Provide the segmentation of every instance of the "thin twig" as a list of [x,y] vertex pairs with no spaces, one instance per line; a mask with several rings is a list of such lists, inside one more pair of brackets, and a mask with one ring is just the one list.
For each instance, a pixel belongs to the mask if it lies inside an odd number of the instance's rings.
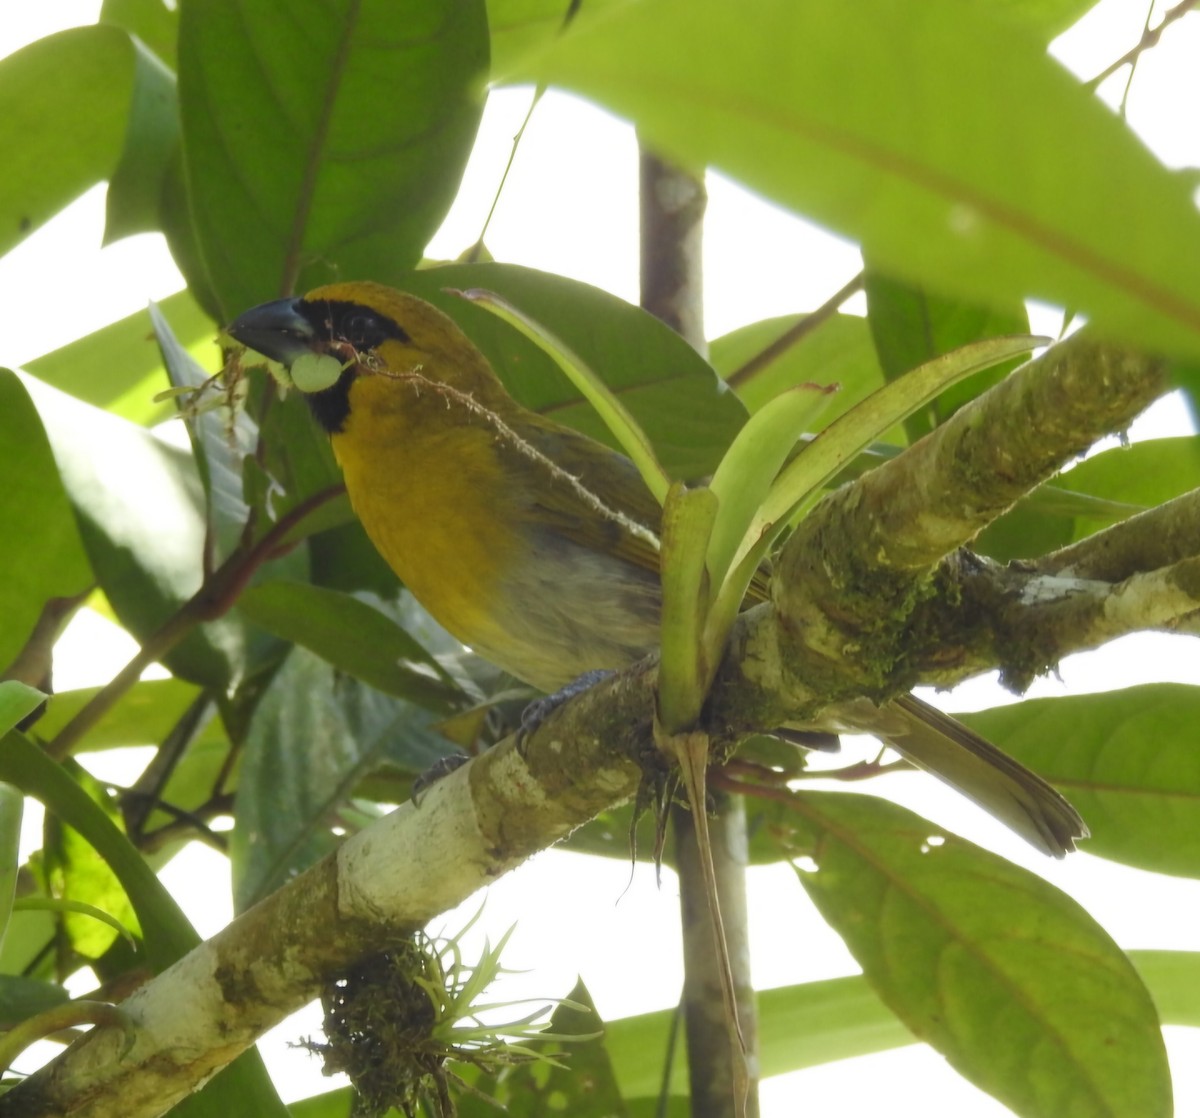
[[[518,148],[538,104],[548,88],[546,82],[538,83],[524,119],[513,139],[510,152],[489,209],[477,240],[464,255],[465,261],[471,263],[477,262],[484,247],[485,238],[514,163]],[[558,32],[559,36],[566,30],[581,6],[581,0],[570,0]]]
[[863,287],[865,272],[860,272],[821,306],[786,331],[777,339],[751,358],[726,378],[726,383],[732,388],[737,388],[759,371],[771,363],[834,315],[843,303]]
[[278,554],[283,547],[285,538],[307,515],[344,490],[340,485],[310,496],[289,511],[247,552],[235,552],[210,579],[148,638],[133,657],[67,724],[44,748],[48,756],[56,760],[64,759],[76,743],[137,683],[145,669],[168,654],[199,624],[220,618],[231,608],[258,567]]
[[1131,50],[1111,64],[1084,85],[1089,90],[1094,90],[1104,81],[1126,65],[1135,63],[1141,54],[1157,45],[1165,29],[1195,7],[1197,0],[1182,0],[1179,4],[1167,11],[1159,25],[1153,29],[1147,28],[1139,41]]

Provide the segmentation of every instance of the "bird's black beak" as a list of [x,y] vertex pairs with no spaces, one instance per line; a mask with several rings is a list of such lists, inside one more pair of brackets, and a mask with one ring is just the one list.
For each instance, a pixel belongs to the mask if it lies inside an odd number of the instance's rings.
[[240,342],[259,353],[289,367],[299,356],[312,351],[315,335],[313,325],[304,314],[301,298],[287,298],[259,305],[243,313],[227,329],[227,333]]

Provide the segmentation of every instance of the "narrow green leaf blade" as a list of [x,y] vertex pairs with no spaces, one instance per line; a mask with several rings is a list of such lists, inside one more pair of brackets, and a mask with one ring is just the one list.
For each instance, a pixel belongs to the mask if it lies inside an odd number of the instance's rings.
[[[0,782],[0,944],[3,943],[13,906],[19,866],[19,849],[21,826],[23,814],[23,796],[20,789],[11,784]],[[3,695],[0,693],[0,710],[3,706]],[[0,684],[0,690],[6,685]]]
[[704,703],[715,662],[708,659],[703,639],[707,619],[708,593],[705,560],[713,527],[720,511],[717,495],[709,488],[689,490],[681,483],[675,483],[669,491],[662,521],[662,587],[661,656],[658,681],[658,714],[668,735],[693,727]]
[[542,325],[495,293],[483,289],[473,288],[460,292],[467,300],[484,308],[518,330],[547,354],[596,410],[624,451],[636,465],[643,480],[661,505],[665,500],[671,480],[655,457],[652,445],[631,414],[618,397],[574,352]]
[[817,499],[821,487],[878,436],[959,380],[1046,341],[1030,335],[980,341],[930,361],[877,391],[833,422],[792,459],[755,513],[731,564],[731,573],[720,590],[714,612],[726,617],[736,610],[752,574],[785,524]]
[[[968,344],[991,337],[1029,333],[1028,313],[1019,301],[1007,307],[988,307],[937,295],[917,285],[890,277],[868,267],[864,284],[868,305],[868,320],[880,364],[889,382],[926,362]],[[1012,358],[967,381],[951,387],[905,420],[909,441],[914,442],[950,417],[957,409],[1003,379],[1018,363]]]
[[707,566],[715,592],[723,583],[755,516],[788,456],[808,429],[806,425],[813,416],[813,390],[801,385],[782,392],[752,415],[723,458],[709,485],[719,504],[719,511],[708,546]]

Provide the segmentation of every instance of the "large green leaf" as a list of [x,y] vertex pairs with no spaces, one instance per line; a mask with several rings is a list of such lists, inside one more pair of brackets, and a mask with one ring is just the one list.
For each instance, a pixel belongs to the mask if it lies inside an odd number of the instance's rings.
[[1026,29],[962,0],[867,0],[835,5],[818,0],[757,0],[733,6],[720,0],[653,0],[590,19],[586,7],[570,32],[516,70],[513,80],[543,80],[575,90],[632,120],[651,143],[689,165],[715,165],[767,197],[858,239],[881,268],[961,299],[1003,305],[1030,296],[1083,310],[1101,331],[1170,351],[1200,354],[1200,222],[1189,182],[1160,165],[1124,123],[1061,68]]
[[296,581],[276,581],[251,588],[239,601],[238,610],[246,617],[274,634],[310,650],[333,666],[383,692],[414,703],[441,714],[447,714],[463,703],[463,693],[446,677],[437,661],[415,638],[379,608],[349,594]]
[[488,358],[508,389],[521,403],[612,445],[612,437],[596,412],[584,401],[563,372],[535,345],[501,320],[444,289],[482,288],[493,291],[553,332],[615,391],[653,443],[660,461],[674,476],[688,479],[710,473],[746,417],[744,408],[714,375],[710,366],[674,332],[646,312],[592,286],[511,264],[450,265],[412,273],[400,284],[453,316]]
[[92,185],[108,178],[119,161],[136,71],[136,49],[128,34],[117,27],[91,26],[71,29],[34,42],[0,62],[0,148],[5,154],[4,174],[0,177],[0,254],[7,251]]
[[1027,1118],[1066,1114],[1087,1118],[1164,1118],[1171,1114],[1171,1083],[1159,1023],[1150,996],[1125,955],[1077,903],[1035,875],[949,834],[897,805],[863,795],[811,792],[796,794],[798,826],[810,832],[795,845],[811,859],[799,878],[822,914],[841,935],[881,998],[918,1037],[931,1043],[967,1078]]
[[[784,316],[755,322],[710,342],[710,359],[715,370],[732,385],[747,408],[753,413],[779,393],[796,385],[814,385],[814,410],[823,424],[843,413],[885,383],[866,318],[836,313],[795,343],[758,365],[756,360],[804,320],[804,316]],[[817,395],[817,389],[837,388],[832,398]]]
[[1088,852],[1157,872],[1200,877],[1200,751],[1196,750],[1195,731],[1200,722],[1200,688],[1174,684],[1156,684],[1092,695],[1035,700],[962,716],[964,721],[1009,753],[1050,780],[1070,798],[1087,822],[1092,836],[1085,845]]
[[186,169],[193,220],[211,283],[227,316],[295,288],[302,291],[335,278],[369,277],[387,281],[415,265],[451,203],[477,128],[488,61],[487,22],[483,0],[416,0],[400,5],[383,0],[273,0],[214,0],[182,6],[179,43],[179,75]]
[[39,416],[19,378],[7,370],[0,370],[0,504],[0,554],[5,575],[0,583],[0,672],[13,661],[30,637],[48,599],[55,597],[74,597],[84,592],[94,579],[56,463]]
[[[45,382],[80,399],[126,419],[146,425],[164,420],[175,412],[173,404],[153,399],[168,383],[147,311],[141,310],[28,363],[25,368]],[[219,350],[212,344],[217,326],[208,318],[188,290],[169,296],[158,305],[180,343],[211,375],[220,367]]]
[[[157,630],[202,584],[205,541],[204,498],[191,456],[135,425],[73,399],[30,378],[27,382],[47,429],[58,466],[76,512],[94,572],[123,625],[141,640]],[[165,660],[173,672],[191,681],[221,687],[240,674],[249,653],[246,636],[238,622],[224,618],[192,632]]]
[[[126,691],[114,706],[90,729],[82,747],[88,750],[102,750],[116,747],[159,744],[200,693],[194,685],[175,678],[153,680],[142,680]],[[100,689],[87,688],[57,693],[52,697],[45,714],[36,724],[36,733],[40,738],[51,739],[76,716]]]
[[106,198],[106,220],[104,240],[106,244],[137,233],[160,230],[163,226],[162,213],[167,179],[181,141],[175,75],[151,50],[135,37],[132,41],[136,51],[134,85],[121,157],[111,177]]
[[323,856],[335,845],[335,814],[366,773],[387,761],[418,773],[454,748],[431,727],[434,716],[420,708],[385,695],[340,674],[313,654],[299,647],[293,650],[258,705],[247,733],[237,796],[232,848],[236,908],[241,911]]
[[1096,5],[1097,0],[981,0],[987,8],[1025,26],[1047,41],[1064,31]]

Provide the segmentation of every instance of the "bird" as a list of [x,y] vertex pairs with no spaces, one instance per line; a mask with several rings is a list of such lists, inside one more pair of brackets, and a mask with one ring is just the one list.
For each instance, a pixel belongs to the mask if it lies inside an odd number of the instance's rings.
[[[354,511],[375,546],[407,589],[449,633],[511,675],[542,691],[553,692],[590,673],[627,667],[658,647],[661,601],[658,537],[662,509],[627,456],[523,406],[508,393],[483,354],[445,313],[413,295],[371,281],[337,282],[249,309],[227,327],[227,334],[246,347],[299,373],[301,361],[332,358],[332,373],[304,394],[313,417],[329,436]],[[821,729],[877,734],[906,759],[948,783],[1047,855],[1063,857],[1089,832],[1073,806],[1051,785],[966,726],[910,694],[879,705],[865,699],[845,705]]]

